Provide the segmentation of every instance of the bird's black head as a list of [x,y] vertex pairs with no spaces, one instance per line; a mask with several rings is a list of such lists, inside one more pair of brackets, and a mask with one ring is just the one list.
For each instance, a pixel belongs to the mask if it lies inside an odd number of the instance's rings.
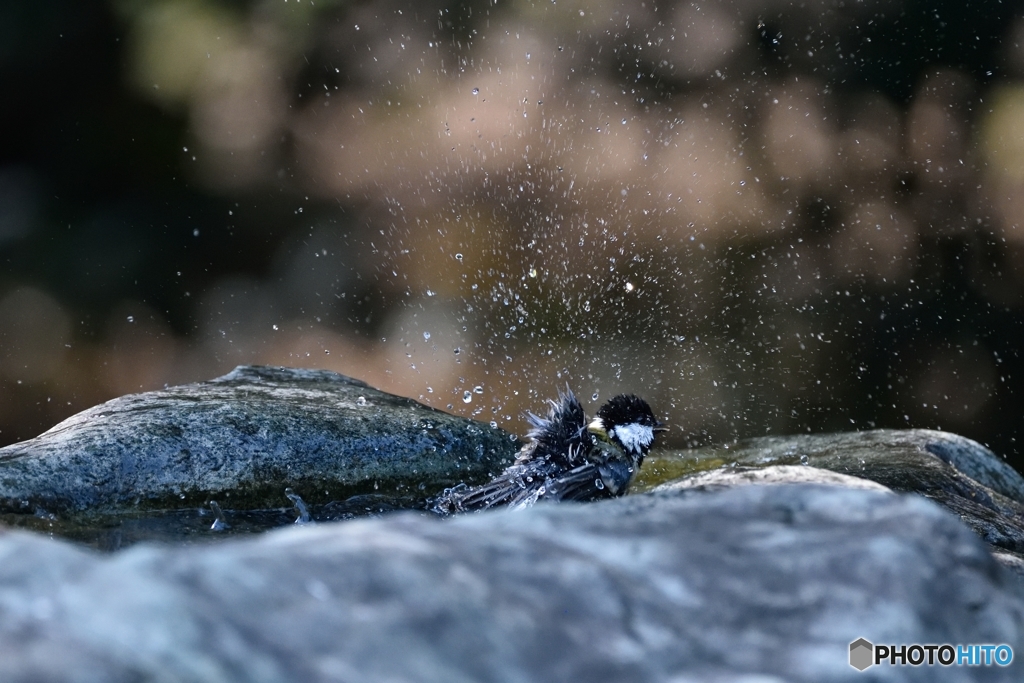
[[653,445],[655,433],[666,429],[655,417],[647,402],[633,394],[622,394],[612,398],[600,408],[595,418],[587,428],[594,434],[621,447],[627,452],[641,457],[647,453]]

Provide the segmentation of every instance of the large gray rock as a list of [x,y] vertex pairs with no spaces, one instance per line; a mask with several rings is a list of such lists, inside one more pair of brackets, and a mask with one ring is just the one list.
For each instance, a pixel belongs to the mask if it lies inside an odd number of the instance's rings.
[[[759,439],[719,448],[656,454],[643,468],[639,496],[587,505],[540,506],[526,511],[483,513],[446,521],[408,511],[381,519],[294,527],[249,538],[195,546],[142,544],[108,556],[34,534],[0,531],[0,682],[423,680],[428,681],[623,680],[896,681],[1023,680],[1020,664],[1007,668],[875,667],[860,673],[848,665],[848,644],[861,637],[880,644],[1005,643],[1024,653],[1024,479],[980,445],[953,435],[921,431],[864,433]],[[386,394],[334,373],[274,368],[241,368],[218,380],[115,400],[79,415],[37,438],[0,451],[0,518],[34,519],[38,528],[92,540],[104,524],[132,538],[190,538],[179,531],[219,536],[195,505],[217,497],[237,533],[290,522],[296,514],[274,509],[289,486],[331,518],[387,507],[383,492],[420,504],[427,495],[455,482],[483,478],[505,465],[518,445],[508,434]]]
[[472,681],[1020,681],[1024,672],[1018,661],[1009,667],[873,667],[862,673],[848,665],[849,643],[862,637],[878,644],[943,643],[1005,643],[1024,653],[1024,596],[975,535],[936,505],[918,496],[808,485],[742,487],[718,492],[667,492],[584,505],[549,505],[524,511],[483,513],[445,521],[404,513],[389,518],[293,528],[246,539],[193,547],[142,545],[108,556],[21,531],[0,535],[0,679],[8,683],[165,681],[169,682]]
[[232,509],[269,508],[287,504],[283,491],[290,486],[312,504],[376,491],[423,498],[461,480],[482,480],[511,460],[519,444],[500,430],[373,389],[362,382],[329,371],[242,366],[220,379],[118,398],[71,417],[40,436],[0,449],[0,512],[34,512],[38,509],[63,516],[78,513],[127,513],[138,508],[160,509],[191,508],[213,497]]

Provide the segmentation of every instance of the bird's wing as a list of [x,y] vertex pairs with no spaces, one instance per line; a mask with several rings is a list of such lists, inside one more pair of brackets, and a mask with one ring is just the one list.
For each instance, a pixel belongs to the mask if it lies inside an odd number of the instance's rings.
[[495,507],[501,507],[509,505],[516,495],[525,490],[520,482],[511,477],[505,476],[500,476],[483,486],[468,488],[461,492],[457,492],[453,498],[453,502],[457,511],[483,510]]
[[611,491],[605,484],[599,465],[594,463],[588,463],[572,469],[559,476],[550,478],[545,482],[545,491],[544,498],[561,501],[587,501],[615,496],[615,492]]
[[[587,429],[587,419],[582,406],[568,386],[563,394],[560,390],[557,401],[551,401],[547,417],[539,417],[531,413],[526,414],[533,428],[527,434],[529,441],[522,449],[514,464],[489,483],[476,487],[470,487],[463,484],[447,490],[436,499],[432,510],[442,514],[502,507],[528,507],[539,499],[572,500],[587,500],[606,496],[597,465],[589,462],[588,457],[596,442],[592,434]],[[553,484],[555,491],[548,489]]]
[[436,511],[442,513],[462,512],[514,505],[522,501],[523,497],[542,487],[550,468],[549,464],[537,461],[525,465],[521,464],[511,466],[493,480],[483,485],[472,487],[462,484],[447,490],[439,496],[432,508]]
[[441,514],[475,511],[503,507],[518,509],[529,507],[540,500],[569,501],[588,501],[616,496],[617,492],[607,485],[602,468],[607,466],[589,462],[554,476],[554,470],[548,469],[546,474],[536,467],[513,466],[487,484],[471,488],[463,484],[447,490],[434,502],[433,510]]

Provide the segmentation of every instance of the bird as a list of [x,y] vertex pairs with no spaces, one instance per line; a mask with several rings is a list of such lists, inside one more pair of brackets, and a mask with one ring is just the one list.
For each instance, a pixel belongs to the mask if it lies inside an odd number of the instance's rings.
[[543,418],[527,411],[526,417],[532,428],[527,434],[527,443],[522,447],[513,464],[488,483],[473,487],[463,483],[446,490],[433,501],[432,511],[443,515],[505,507],[515,509],[527,508],[540,501],[587,501],[624,495],[654,443],[655,435],[666,428],[655,416],[647,402],[633,394],[621,394],[613,397],[599,409],[594,419],[588,422],[583,406],[567,384],[565,392],[559,390],[557,400],[550,400],[547,416]]

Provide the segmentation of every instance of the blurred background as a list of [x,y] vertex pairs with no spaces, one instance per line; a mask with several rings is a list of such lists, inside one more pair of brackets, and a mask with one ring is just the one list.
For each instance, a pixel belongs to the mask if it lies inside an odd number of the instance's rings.
[[894,427],[942,428],[979,439],[1022,469],[1024,270],[1024,3],[903,0],[720,1],[444,0],[51,0],[0,6],[0,444],[31,437],[77,411],[118,395],[215,377],[245,362],[329,368],[438,407],[523,433],[522,410],[537,410],[568,381],[591,410],[618,391],[639,392],[673,425],[668,440],[678,446],[767,434]]

